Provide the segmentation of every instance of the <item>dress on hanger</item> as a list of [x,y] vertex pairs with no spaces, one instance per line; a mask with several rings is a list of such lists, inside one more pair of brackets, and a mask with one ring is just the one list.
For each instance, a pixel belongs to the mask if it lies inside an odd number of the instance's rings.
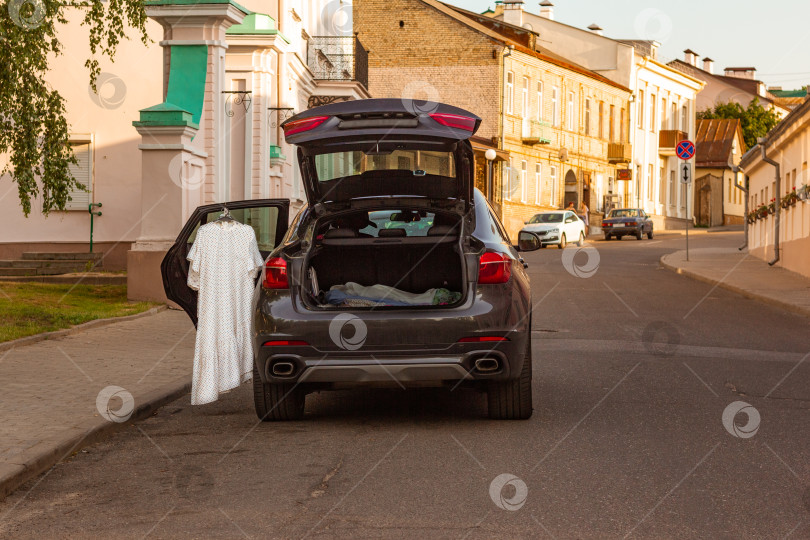
[[257,274],[263,263],[257,244],[254,228],[236,221],[216,221],[200,227],[193,245],[187,256],[189,262],[188,286],[198,291],[198,322],[195,346],[191,400],[191,405],[199,405],[216,401],[220,392],[229,391],[252,378],[253,352],[250,327],[252,297]]

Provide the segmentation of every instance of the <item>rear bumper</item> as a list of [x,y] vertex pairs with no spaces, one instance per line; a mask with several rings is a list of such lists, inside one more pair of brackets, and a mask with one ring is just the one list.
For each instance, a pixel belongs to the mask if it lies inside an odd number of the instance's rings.
[[636,235],[641,231],[641,227],[622,227],[612,228],[614,227],[604,228],[602,229],[605,234],[609,234],[613,236]]
[[[263,382],[347,383],[426,382],[515,378],[519,376],[529,336],[530,310],[528,282],[516,272],[512,276],[520,283],[490,285],[469,291],[464,305],[448,309],[319,311],[307,310],[297,303],[293,294],[280,295],[257,288],[256,306],[253,317],[254,359]],[[497,359],[498,369],[482,372],[476,369],[476,361],[483,358]],[[505,341],[459,342],[460,338],[495,336],[504,337]],[[274,374],[274,365],[285,361],[293,366],[292,373]],[[293,339],[299,344],[263,344]]]

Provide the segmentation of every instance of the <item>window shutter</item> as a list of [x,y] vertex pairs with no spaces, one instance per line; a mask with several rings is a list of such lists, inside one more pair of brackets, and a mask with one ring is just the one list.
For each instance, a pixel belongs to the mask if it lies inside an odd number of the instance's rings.
[[92,170],[90,145],[89,141],[80,143],[74,143],[71,145],[78,163],[69,165],[70,172],[77,181],[86,186],[87,191],[76,189],[72,189],[69,193],[72,200],[66,203],[66,210],[76,210],[87,211],[89,205],[92,200],[91,192],[92,186],[92,179],[91,170]]

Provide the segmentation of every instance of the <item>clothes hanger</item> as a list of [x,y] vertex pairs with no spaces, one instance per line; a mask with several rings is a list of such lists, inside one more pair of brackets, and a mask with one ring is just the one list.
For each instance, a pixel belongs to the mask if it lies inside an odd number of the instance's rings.
[[235,221],[233,217],[231,215],[229,209],[225,206],[223,204],[223,209],[222,213],[216,221],[215,219],[215,223],[220,223],[231,222]]

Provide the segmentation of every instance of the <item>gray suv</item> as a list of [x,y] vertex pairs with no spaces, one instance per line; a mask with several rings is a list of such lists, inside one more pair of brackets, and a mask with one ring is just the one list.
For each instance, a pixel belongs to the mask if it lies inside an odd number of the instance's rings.
[[[525,419],[532,415],[531,308],[530,282],[523,262],[486,198],[474,186],[474,155],[469,141],[482,120],[468,111],[438,103],[420,103],[419,110],[398,99],[368,99],[326,105],[299,113],[282,124],[287,142],[296,145],[300,172],[308,203],[288,225],[289,200],[255,200],[224,203],[234,218],[254,227],[266,263],[253,294],[254,398],[257,415],[263,420],[296,420],[302,417],[308,392],[362,385],[445,386],[473,385],[487,393],[490,418]],[[224,204],[198,207],[163,260],[162,271],[166,294],[196,322],[196,292],[186,286],[188,263],[185,259],[200,225],[218,218]],[[526,237],[525,251],[539,248],[533,238]]]

